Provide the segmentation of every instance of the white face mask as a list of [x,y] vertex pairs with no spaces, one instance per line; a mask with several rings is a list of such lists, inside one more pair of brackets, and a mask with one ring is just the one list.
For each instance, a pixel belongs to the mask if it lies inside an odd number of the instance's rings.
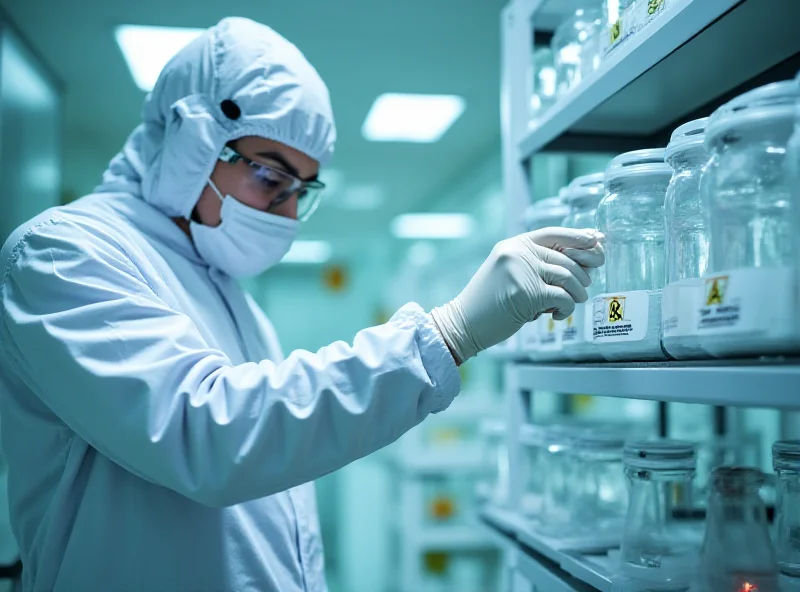
[[242,203],[230,195],[223,197],[214,183],[209,179],[210,185],[222,202],[220,226],[212,227],[190,221],[191,233],[198,253],[209,266],[220,270],[237,279],[259,274],[278,263],[288,252],[299,230],[299,221],[257,210]]

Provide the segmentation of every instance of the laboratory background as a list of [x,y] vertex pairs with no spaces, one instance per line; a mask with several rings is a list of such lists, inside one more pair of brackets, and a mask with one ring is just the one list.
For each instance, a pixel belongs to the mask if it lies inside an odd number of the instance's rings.
[[[606,265],[595,273],[589,300],[562,322],[544,314],[513,337],[460,367],[464,388],[449,410],[430,417],[395,443],[322,479],[316,484],[331,592],[632,592],[657,591],[760,592],[800,589],[800,263],[800,2],[793,0],[457,0],[260,2],[249,0],[228,4],[203,0],[4,0],[0,12],[0,243],[18,225],[42,211],[90,193],[138,120],[141,104],[167,60],[203,30],[226,16],[245,16],[271,26],[301,49],[329,86],[339,135],[334,162],[320,174],[327,187],[322,203],[281,265],[243,283],[274,323],[284,350],[315,349],[387,320],[400,305],[415,300],[428,310],[456,296],[499,240],[521,232],[555,225],[598,229],[605,234]],[[11,590],[20,565],[8,518],[4,475],[0,500],[0,582]]]

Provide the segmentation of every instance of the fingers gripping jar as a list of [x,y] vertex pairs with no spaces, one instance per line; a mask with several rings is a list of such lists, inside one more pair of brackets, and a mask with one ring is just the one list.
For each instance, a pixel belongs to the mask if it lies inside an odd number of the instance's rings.
[[[604,195],[604,172],[576,177],[567,188],[565,200],[571,211],[564,221],[564,226],[571,228],[594,228],[596,223],[596,213],[598,206]],[[588,318],[586,312],[586,303],[576,303],[575,312],[562,323],[562,348],[565,356],[572,361],[602,361],[603,357],[591,341],[586,339]],[[590,299],[605,292],[605,269],[592,273],[593,280],[587,291]],[[590,323],[587,331],[592,332]]]
[[642,361],[666,359],[661,347],[661,293],[665,280],[665,245],[664,201],[672,170],[664,161],[664,149],[647,149],[622,154],[613,159],[605,173],[605,196],[600,203],[597,212],[597,228],[605,234],[606,264],[606,293],[592,300],[592,341],[607,361],[637,360]]
[[635,581],[648,584],[648,590],[687,590],[691,582],[701,541],[685,524],[675,518],[674,509],[689,506],[696,465],[695,449],[691,443],[671,440],[628,442],[622,454],[629,485],[630,498],[621,547],[622,574]]
[[[555,359],[561,359],[561,338],[560,331],[557,331],[558,322],[554,321],[551,314],[542,314],[539,318],[524,325],[519,333],[522,353],[532,360],[537,361],[545,361]],[[562,197],[558,196],[538,201],[529,206],[526,216],[526,228],[531,231],[553,226],[561,226],[569,212],[569,208],[563,201]]]
[[673,173],[666,193],[665,206],[666,285],[662,295],[662,343],[665,350],[675,359],[691,359],[708,357],[700,346],[697,331],[700,300],[702,292],[702,277],[708,272],[709,246],[707,219],[700,191],[700,181],[703,169],[708,159],[704,144],[704,135],[707,118],[687,122],[675,130],[665,151],[665,160],[672,167]]
[[701,192],[708,212],[711,250],[709,272],[704,279],[698,329],[701,347],[714,356],[780,354],[800,351],[800,306],[798,302],[796,273],[797,255],[792,248],[797,230],[792,219],[791,194],[786,153],[791,134],[798,92],[794,80],[764,86],[737,97],[714,112],[707,125],[705,145],[710,157],[701,181]]

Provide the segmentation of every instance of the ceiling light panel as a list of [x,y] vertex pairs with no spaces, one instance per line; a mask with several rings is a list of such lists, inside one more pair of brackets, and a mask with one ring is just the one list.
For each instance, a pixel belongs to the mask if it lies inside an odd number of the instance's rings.
[[414,142],[429,143],[438,141],[461,115],[465,108],[465,102],[462,97],[451,95],[433,95],[389,93],[379,96],[372,106],[362,127],[362,134],[367,140],[374,141]]
[[122,25],[115,28],[115,37],[131,72],[133,78],[138,87],[145,92],[149,92],[153,89],[160,73],[172,57],[192,41],[206,31],[204,29],[126,25]]

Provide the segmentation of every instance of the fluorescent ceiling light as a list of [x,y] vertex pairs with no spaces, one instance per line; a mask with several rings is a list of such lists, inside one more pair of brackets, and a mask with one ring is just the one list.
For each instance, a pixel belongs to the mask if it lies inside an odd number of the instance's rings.
[[298,240],[293,242],[291,249],[281,261],[285,263],[308,264],[321,264],[326,262],[330,259],[332,252],[331,246],[327,241],[305,240]]
[[429,239],[452,239],[463,238],[471,234],[474,226],[474,221],[472,217],[466,214],[454,213],[447,214],[441,213],[433,214],[407,214],[396,217],[392,222],[392,233],[396,238]]
[[465,102],[462,97],[450,95],[429,95],[388,93],[379,96],[372,106],[362,127],[362,133],[367,140],[380,141],[437,142],[465,110]]
[[134,80],[138,87],[148,93],[153,89],[160,73],[172,57],[192,41],[205,32],[205,29],[124,25],[115,28],[116,40],[125,58]]

